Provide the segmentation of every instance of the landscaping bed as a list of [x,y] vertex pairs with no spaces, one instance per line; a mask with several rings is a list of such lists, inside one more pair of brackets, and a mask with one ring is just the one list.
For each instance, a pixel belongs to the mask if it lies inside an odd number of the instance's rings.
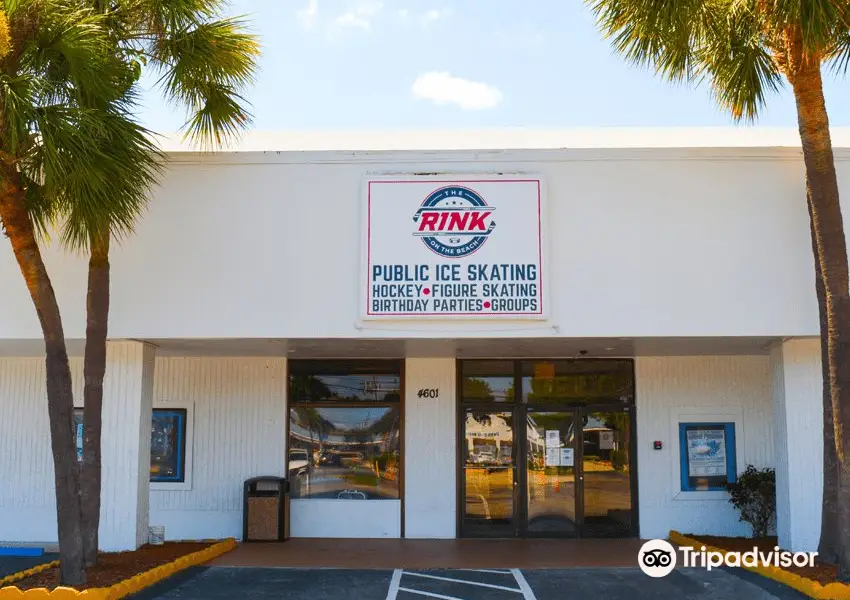
[[[167,542],[161,546],[146,545],[134,551],[111,553],[102,553],[99,558],[98,565],[87,570],[87,583],[81,586],[75,586],[75,589],[82,590],[93,588],[107,588],[157,567],[164,565],[185,556],[212,547],[216,542]],[[59,567],[54,567],[15,582],[11,585],[22,590],[37,588],[52,589],[59,586]]]

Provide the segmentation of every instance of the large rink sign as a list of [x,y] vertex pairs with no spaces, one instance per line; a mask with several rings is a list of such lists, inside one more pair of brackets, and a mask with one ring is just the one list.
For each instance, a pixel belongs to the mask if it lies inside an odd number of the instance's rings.
[[365,276],[363,284],[364,319],[543,319],[547,318],[543,234],[544,193],[541,178],[521,176],[478,176],[381,177],[368,178],[365,184],[366,208],[364,232]]

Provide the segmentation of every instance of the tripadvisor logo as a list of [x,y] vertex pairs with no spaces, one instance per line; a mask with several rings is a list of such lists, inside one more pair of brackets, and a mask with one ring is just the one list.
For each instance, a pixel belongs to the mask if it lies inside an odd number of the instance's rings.
[[665,576],[672,572],[679,562],[683,567],[704,568],[709,571],[719,567],[748,567],[767,566],[782,567],[799,566],[814,566],[817,552],[793,552],[780,550],[778,546],[768,551],[754,547],[751,551],[741,552],[728,552],[708,551],[704,545],[698,549],[684,546],[678,548],[678,552],[669,542],[659,539],[647,541],[638,552],[638,566],[648,576],[657,578]]

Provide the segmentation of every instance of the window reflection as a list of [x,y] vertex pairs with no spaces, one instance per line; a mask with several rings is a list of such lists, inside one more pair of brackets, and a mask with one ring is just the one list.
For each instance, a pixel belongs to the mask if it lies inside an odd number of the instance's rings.
[[463,402],[513,402],[515,394],[514,377],[464,377],[462,383]]
[[351,402],[393,403],[400,401],[400,377],[395,375],[336,375],[292,374],[290,378],[290,397],[293,403],[330,402],[344,403]]
[[360,500],[395,499],[399,498],[400,436],[400,412],[398,407],[325,407],[301,406],[290,409],[289,471],[292,498],[315,498]]
[[629,362],[623,361],[604,361],[585,360],[581,361],[549,361],[525,362],[522,366],[522,400],[528,404],[610,402],[626,403],[631,400],[633,393],[633,376]]

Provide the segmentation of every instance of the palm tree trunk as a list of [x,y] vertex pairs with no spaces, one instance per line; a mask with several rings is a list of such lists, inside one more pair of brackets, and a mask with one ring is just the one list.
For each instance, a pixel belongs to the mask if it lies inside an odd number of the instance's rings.
[[822,406],[824,423],[823,430],[823,477],[822,520],[818,551],[819,558],[826,562],[833,563],[837,562],[839,552],[837,490],[838,484],[837,461],[835,446],[835,436],[832,411],[831,391],[829,384],[829,360],[826,341],[828,334],[826,293],[821,271],[817,239],[812,219],[812,209],[810,197],[806,195],[810,219],[810,227],[815,269],[815,283],[819,314],[823,389]]
[[110,292],[109,237],[108,231],[105,236],[91,242],[88,278],[87,307],[87,321],[84,368],[84,407],[83,462],[81,475],[82,523],[83,544],[86,568],[97,564],[98,550],[98,537],[101,497],[101,451],[103,384],[106,366],[106,347]]
[[[837,509],[835,513],[825,515],[826,520],[835,518],[838,576],[843,581],[850,581],[850,458],[844,453],[850,444],[850,322],[850,278],[838,187],[819,61],[801,59],[797,61],[790,80],[795,96],[806,174],[812,226],[825,296],[826,336],[822,336],[828,367],[828,377],[823,384],[829,389],[835,452],[837,481],[835,504],[824,502],[826,511]],[[825,427],[830,425],[825,417]],[[827,471],[824,478],[831,476]]]
[[80,521],[79,469],[77,460],[73,420],[73,400],[71,376],[61,317],[57,301],[38,246],[33,225],[28,213],[23,193],[16,184],[17,176],[13,169],[6,168],[2,174],[2,187],[0,191],[0,218],[36,309],[44,337],[46,356],[46,385],[55,481],[61,583],[69,585],[79,585],[85,582]]

